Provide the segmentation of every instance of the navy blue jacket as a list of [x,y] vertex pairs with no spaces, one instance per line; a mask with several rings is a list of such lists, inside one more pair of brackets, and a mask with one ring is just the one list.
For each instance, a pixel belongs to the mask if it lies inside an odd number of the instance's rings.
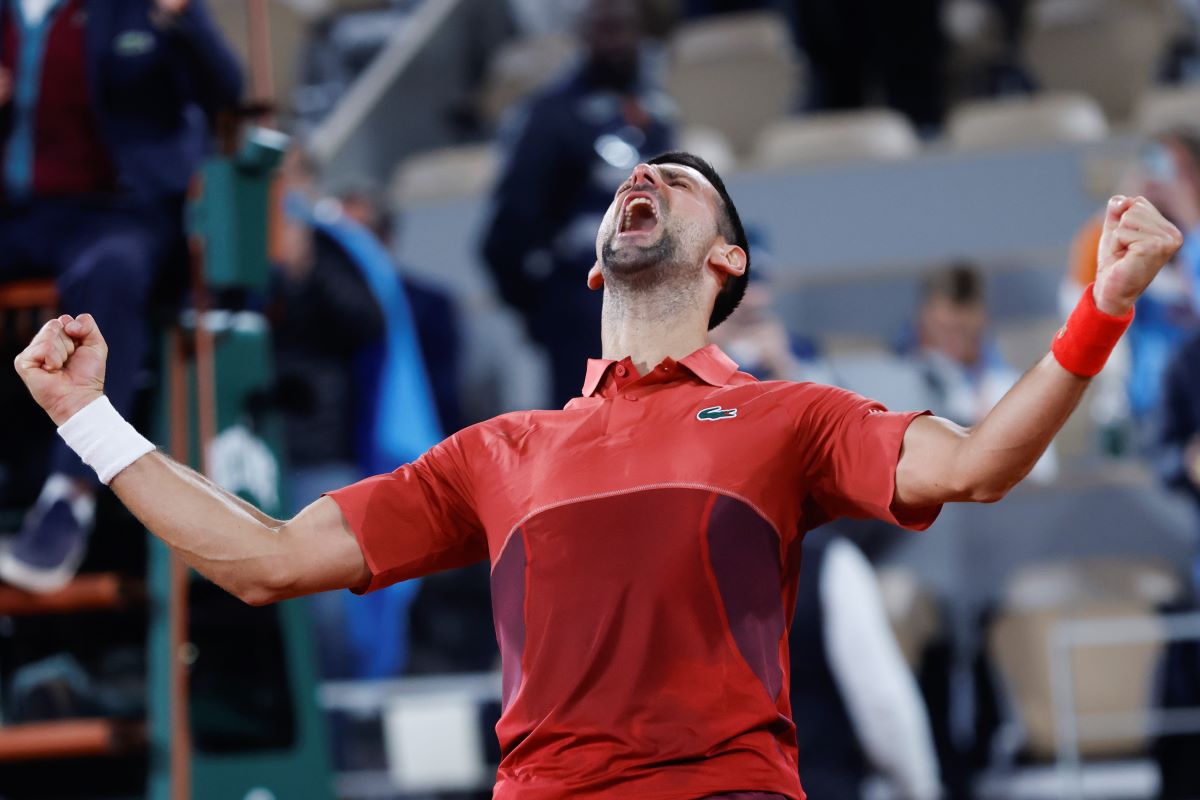
[[[121,190],[145,199],[182,195],[208,150],[210,121],[217,110],[237,105],[242,89],[241,70],[214,23],[203,0],[193,0],[171,26],[161,30],[150,18],[154,0],[85,0],[87,19],[86,41],[89,90],[102,134],[117,170]],[[6,140],[11,124],[11,109],[0,112],[0,133]],[[8,15],[13,0],[0,0],[0,11]]]
[[[556,319],[581,315],[581,301],[596,300],[585,286],[584,277],[595,257],[595,238],[599,223],[617,189],[638,161],[669,150],[673,140],[673,107],[659,89],[639,84],[636,92],[652,119],[644,132],[632,131],[622,116],[620,95],[593,82],[585,62],[531,99],[516,124],[506,130],[509,154],[494,193],[492,218],[483,236],[482,253],[503,299],[528,318],[548,313]],[[606,163],[598,151],[599,144],[622,133],[641,137],[635,159],[619,167]],[[540,257],[545,262],[539,269],[531,269],[531,263]]]
[[1165,374],[1160,412],[1160,425],[1157,437],[1158,453],[1156,459],[1161,477],[1168,486],[1185,491],[1200,505],[1200,493],[1187,477],[1187,466],[1184,462],[1184,452],[1193,437],[1200,433],[1200,335],[1196,335],[1186,342],[1175,354]]

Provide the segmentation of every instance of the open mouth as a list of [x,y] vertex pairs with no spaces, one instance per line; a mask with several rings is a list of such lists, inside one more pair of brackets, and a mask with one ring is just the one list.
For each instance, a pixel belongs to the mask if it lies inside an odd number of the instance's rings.
[[654,231],[658,224],[658,213],[652,198],[646,195],[637,195],[627,199],[622,212],[618,234],[625,234],[648,233]]

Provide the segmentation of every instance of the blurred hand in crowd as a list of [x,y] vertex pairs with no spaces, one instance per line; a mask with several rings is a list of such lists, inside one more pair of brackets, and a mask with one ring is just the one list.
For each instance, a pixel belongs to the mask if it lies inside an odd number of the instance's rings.
[[792,352],[790,336],[782,320],[772,307],[770,293],[760,284],[751,282],[740,305],[727,321],[713,331],[713,340],[743,368],[765,379],[780,379],[793,380],[799,369],[798,360]]
[[1188,442],[1184,449],[1183,458],[1184,471],[1188,480],[1197,491],[1200,491],[1200,434],[1195,434]]
[[13,93],[13,87],[12,74],[8,69],[0,68],[0,106],[6,105],[11,100]]
[[1200,165],[1191,148],[1180,136],[1168,135],[1151,143],[1142,152],[1141,161],[1142,183],[1139,191],[1172,222],[1186,232],[1200,227]]
[[156,9],[160,12],[172,16],[176,16],[184,12],[192,0],[155,0]]

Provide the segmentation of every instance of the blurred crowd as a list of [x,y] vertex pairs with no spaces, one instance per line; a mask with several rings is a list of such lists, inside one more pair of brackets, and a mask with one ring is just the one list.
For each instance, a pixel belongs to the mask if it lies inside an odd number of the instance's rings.
[[[686,142],[661,67],[661,37],[674,26],[725,14],[770,13],[785,21],[810,75],[806,91],[788,100],[797,112],[885,105],[905,115],[922,138],[939,136],[951,99],[1030,94],[1039,88],[1021,43],[1033,0],[883,2],[879,0],[510,0],[503,16],[512,36],[575,36],[579,54],[504,113],[494,131],[483,113],[466,112],[453,122],[464,136],[494,139],[504,152],[476,247],[496,294],[549,365],[541,404],[559,408],[579,392],[587,357],[599,355],[600,294],[584,285],[595,256],[595,232],[616,188],[638,162]],[[244,103],[242,68],[203,0],[9,0],[0,3],[0,286],[33,279],[53,279],[60,313],[95,315],[111,347],[105,390],[118,410],[147,428],[155,386],[156,341],[191,299],[185,209],[188,188],[203,159],[218,156],[217,122],[237,116]],[[271,321],[276,378],[272,398],[284,428],[287,494],[295,511],[330,490],[414,458],[443,436],[478,420],[478,404],[466,402],[462,299],[396,259],[400,236],[412,236],[381,182],[324,172],[304,137],[421,3],[415,0],[333,12],[314,23],[298,69],[295,114],[279,113],[297,133],[272,193],[272,280],[266,295],[245,301]],[[893,593],[872,567],[877,548],[855,532],[828,528],[808,541],[793,633],[793,692],[804,784],[815,798],[863,797],[866,776],[882,776],[885,797],[967,796],[972,757],[952,741],[953,661],[915,651],[894,625]],[[1091,391],[1098,451],[1150,462],[1163,484],[1200,501],[1200,115],[1196,131],[1181,126],[1148,138],[1111,190],[1148,196],[1187,236],[1181,254],[1144,297],[1123,348]],[[486,564],[361,596],[318,596],[310,606],[325,680],[367,680],[415,674],[488,671],[497,667]],[[0,580],[30,592],[54,592],[97,564],[137,570],[113,545],[101,508],[112,499],[9,385],[0,430],[0,500],[12,535],[0,550]],[[910,402],[968,427],[978,422],[1030,365],[1006,360],[989,317],[988,276],[977,264],[928,264],[907,324],[895,332],[883,371],[910,390]],[[851,384],[819,333],[790,330],[779,303],[768,235],[751,235],[757,267],[743,304],[713,338],[743,369],[763,379]],[[91,702],[84,696],[48,705],[19,702],[10,687],[67,681],[62,654],[0,647],[0,707],[6,720],[69,715]],[[1164,83],[1200,81],[1200,4],[1179,2],[1180,26],[1156,70]],[[1060,283],[1064,316],[1093,279],[1099,218],[1062,235],[1075,240]],[[1159,696],[1170,705],[1200,705],[1200,658],[1188,644],[1170,647]],[[1166,788],[1183,798],[1196,787],[1195,765],[1168,745],[1158,751]],[[972,15],[989,20],[995,43],[964,66],[953,45]],[[1053,486],[1066,468],[1052,448],[1030,479]],[[1200,574],[1197,558],[1171,607],[1191,610]],[[6,353],[23,329],[0,307]]]

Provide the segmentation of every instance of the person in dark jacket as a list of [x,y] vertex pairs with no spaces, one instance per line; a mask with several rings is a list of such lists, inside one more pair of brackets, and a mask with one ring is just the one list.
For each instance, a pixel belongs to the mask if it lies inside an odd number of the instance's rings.
[[[242,91],[239,65],[215,28],[203,0],[0,0],[0,283],[34,276],[57,279],[61,313],[92,312],[104,327],[113,355],[106,372],[111,402],[126,415],[131,411],[136,375],[146,351],[146,308],[160,270],[175,258],[184,263],[182,208],[189,182],[208,149],[211,118],[221,108],[235,105]],[[0,556],[0,578],[33,591],[55,590],[72,578],[86,550],[98,486],[90,469],[58,442],[49,478],[17,538]]]
[[[1193,335],[1173,357],[1165,373],[1158,436],[1157,465],[1161,479],[1168,487],[1185,493],[1194,503],[1200,528],[1200,335]],[[1160,674],[1159,703],[1164,709],[1172,710],[1193,708],[1200,704],[1200,642],[1185,640],[1170,643],[1164,656]],[[1184,735],[1162,736],[1152,748],[1162,775],[1161,797],[1171,800],[1200,796],[1200,769],[1194,756],[1200,746],[1200,735],[1190,732]],[[1195,612],[1200,605],[1200,550],[1193,557],[1191,591],[1176,610]]]
[[533,339],[546,350],[552,369],[552,403],[558,407],[579,393],[578,364],[599,352],[600,296],[586,287],[586,273],[595,260],[595,231],[615,191],[636,163],[668,149],[672,140],[669,100],[649,82],[641,51],[641,20],[638,5],[630,0],[592,1],[585,12],[582,27],[587,57],[555,85],[535,97],[525,109],[511,139],[510,153],[494,193],[494,213],[483,240],[483,253],[503,300],[522,316]]
[[863,779],[874,771],[889,781],[893,796],[909,800],[937,800],[941,795],[939,771],[926,708],[889,624],[876,575],[863,553],[833,526],[826,525],[805,535],[798,596],[788,644],[791,662],[791,701],[796,729],[801,779],[809,797],[847,800],[864,796]]

